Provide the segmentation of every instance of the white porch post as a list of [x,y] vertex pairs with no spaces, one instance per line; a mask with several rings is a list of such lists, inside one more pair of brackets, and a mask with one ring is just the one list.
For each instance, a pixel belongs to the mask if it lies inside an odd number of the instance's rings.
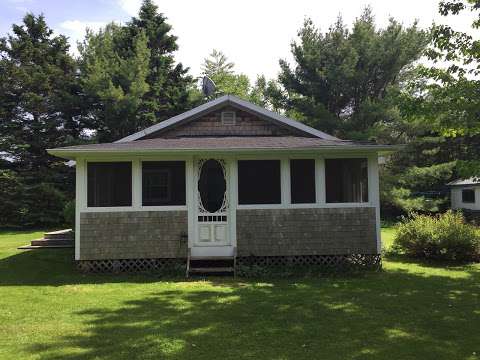
[[142,175],[141,162],[138,158],[132,161],[132,207],[135,209],[140,209],[142,205]]
[[375,208],[376,227],[377,245],[377,253],[380,254],[382,247],[381,239],[380,222],[380,214],[379,181],[378,155],[377,153],[376,153],[369,156],[368,159],[368,177],[369,201]]
[[189,158],[191,159],[186,160],[185,167],[186,165],[186,199],[188,222],[188,248],[192,248],[196,234],[195,223],[195,217],[196,213],[195,209],[196,203],[194,187],[194,181],[195,183],[194,174],[194,163],[193,158]]
[[283,206],[288,205],[291,203],[291,195],[290,172],[290,159],[288,158],[282,158],[281,161],[281,203]]
[[325,162],[324,158],[315,158],[315,183],[316,199],[316,203],[323,205],[326,203],[326,197],[325,174]]
[[232,246],[237,247],[236,230],[236,212],[238,201],[238,175],[237,160],[233,158],[227,160],[228,168],[227,173],[228,177],[229,205],[229,213],[228,217],[229,227],[229,236]]
[[80,216],[81,210],[86,207],[86,175],[85,160],[76,158],[76,184],[75,217],[75,260],[80,260],[80,230],[81,232],[80,223]]

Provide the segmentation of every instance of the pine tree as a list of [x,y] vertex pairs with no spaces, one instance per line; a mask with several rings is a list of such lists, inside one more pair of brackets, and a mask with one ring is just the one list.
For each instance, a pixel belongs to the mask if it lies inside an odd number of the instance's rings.
[[400,82],[403,73],[413,61],[419,58],[428,42],[427,34],[417,28],[416,24],[406,28],[392,18],[385,29],[377,29],[370,8],[366,8],[360,17],[354,22],[352,30],[348,30],[341,18],[324,34],[308,19],[298,34],[300,39],[292,44],[292,52],[295,62],[292,68],[284,59],[280,61],[281,71],[278,79],[284,91],[278,93],[286,111],[307,124],[342,137],[358,139],[367,139],[375,136],[375,127],[379,123],[396,120],[391,118],[390,93]]
[[125,34],[123,27],[111,23],[97,33],[89,31],[83,44],[79,47],[81,56],[82,85],[85,92],[91,100],[90,105],[91,113],[95,119],[95,128],[97,132],[97,139],[101,142],[117,140],[151,125],[149,119],[140,111],[144,105],[144,96],[149,90],[147,79],[149,72],[150,51],[147,47],[147,41],[145,33],[141,32],[132,39],[133,49],[123,47]]
[[144,0],[140,9],[138,17],[134,17],[125,27],[126,36],[124,46],[131,49],[134,45],[132,41],[141,33],[145,33],[147,41],[147,47],[150,52],[149,67],[149,72],[146,79],[149,88],[143,97],[143,103],[140,110],[142,115],[148,123],[153,124],[178,114],[194,106],[196,99],[192,98],[194,85],[192,77],[188,73],[188,69],[179,62],[175,64],[174,52],[178,50],[177,37],[171,34],[171,25],[167,23],[167,18],[160,12],[152,0]]
[[[77,139],[82,129],[79,91],[75,62],[68,53],[69,47],[67,40],[64,36],[55,36],[46,23],[44,17],[26,14],[21,25],[13,25],[12,33],[0,40],[0,151],[2,171],[0,175],[0,187],[10,189],[2,194],[2,205],[0,205],[0,222],[10,219],[18,224],[29,225],[56,223],[63,221],[61,213],[65,196],[72,197],[73,189],[73,177],[72,170],[64,165],[62,161],[47,154],[46,149],[68,145]],[[48,202],[43,203],[37,202],[38,198],[49,198]],[[12,199],[16,202],[14,211],[6,205],[14,203]],[[12,219],[11,212],[19,216]]]

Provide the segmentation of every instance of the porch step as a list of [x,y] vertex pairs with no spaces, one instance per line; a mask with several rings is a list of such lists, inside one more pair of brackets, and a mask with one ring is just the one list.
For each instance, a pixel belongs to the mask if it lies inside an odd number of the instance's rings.
[[233,261],[235,257],[231,256],[193,256],[189,258],[192,261],[209,261],[224,260],[228,260]]
[[36,240],[32,240],[31,242],[31,246],[72,246],[73,244],[73,240],[71,239],[40,239]]
[[191,273],[230,273],[234,272],[234,268],[232,267],[206,267],[202,268],[198,267],[200,268],[190,268],[189,271]]
[[55,248],[60,249],[71,248],[75,246],[69,245],[44,245],[40,246],[24,245],[26,246],[22,246],[18,247],[18,249],[23,250],[43,249],[50,249]]
[[194,257],[189,257],[187,267],[187,276],[194,274],[217,274],[226,273],[235,274],[235,256],[196,256]]
[[48,232],[44,234],[44,239],[47,240],[73,240],[73,233],[72,229],[65,229],[57,231],[49,232]]
[[43,239],[36,239],[31,241],[30,245],[21,246],[17,249],[27,250],[28,249],[33,249],[64,248],[74,248],[74,242],[73,233],[72,229],[64,229],[57,231],[49,232],[45,233]]

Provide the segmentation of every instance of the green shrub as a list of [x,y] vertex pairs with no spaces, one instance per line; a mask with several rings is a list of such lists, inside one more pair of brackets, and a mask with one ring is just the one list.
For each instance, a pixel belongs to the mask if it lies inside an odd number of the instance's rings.
[[435,216],[413,214],[409,218],[405,218],[396,228],[396,235],[394,241],[394,245],[395,249],[410,256],[455,261],[479,260],[480,254],[480,236],[477,228],[470,224],[466,223],[460,212],[447,211],[449,212]]
[[63,210],[63,214],[65,222],[65,224],[69,226],[70,228],[75,229],[75,202],[76,201],[72,200],[67,202],[66,203]]

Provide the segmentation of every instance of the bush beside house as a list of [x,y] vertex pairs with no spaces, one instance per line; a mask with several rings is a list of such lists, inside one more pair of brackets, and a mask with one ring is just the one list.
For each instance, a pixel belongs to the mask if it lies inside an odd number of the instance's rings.
[[473,225],[466,223],[463,215],[459,212],[447,211],[446,213],[435,216],[431,216],[414,214],[407,218],[397,225],[397,230],[394,242],[394,249],[412,257],[416,257],[454,261],[476,261],[480,260],[480,230]]

